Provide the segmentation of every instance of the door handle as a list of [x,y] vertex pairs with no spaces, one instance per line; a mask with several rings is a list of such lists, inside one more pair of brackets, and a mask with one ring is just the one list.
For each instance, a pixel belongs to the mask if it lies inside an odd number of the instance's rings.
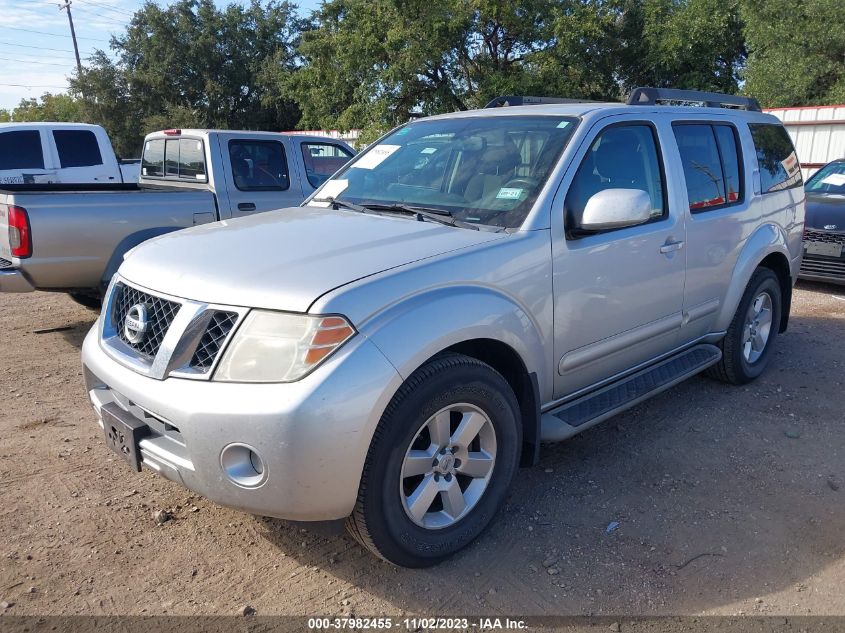
[[661,254],[665,254],[676,251],[683,249],[684,241],[668,241],[663,245],[661,246],[659,250]]
[[240,211],[255,211],[257,206],[253,203],[249,202],[247,203],[239,203],[237,206]]

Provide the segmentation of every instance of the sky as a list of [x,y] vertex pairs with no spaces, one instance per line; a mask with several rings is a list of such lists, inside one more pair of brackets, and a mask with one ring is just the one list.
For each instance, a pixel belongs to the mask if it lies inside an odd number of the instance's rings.
[[[38,97],[45,92],[63,92],[67,87],[67,76],[75,70],[75,60],[66,11],[60,11],[58,7],[60,0],[0,0],[0,109],[13,109],[23,98]],[[107,49],[111,35],[122,33],[133,13],[143,4],[143,0],[72,0],[71,7],[80,53],[83,60],[97,48]],[[293,0],[305,15],[320,4],[320,0]],[[214,0],[219,7],[236,0]],[[157,0],[160,5],[172,4],[172,0]]]

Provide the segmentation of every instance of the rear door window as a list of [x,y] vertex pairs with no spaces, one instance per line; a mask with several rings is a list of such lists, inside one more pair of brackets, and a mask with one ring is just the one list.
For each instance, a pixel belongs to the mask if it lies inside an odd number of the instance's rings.
[[694,212],[719,208],[742,201],[740,163],[735,133],[733,126],[704,123],[675,123],[673,129],[680,155],[685,178],[690,210]]
[[783,126],[778,124],[749,124],[758,160],[762,194],[798,186],[803,182],[799,163],[791,139]]
[[85,167],[102,165],[103,161],[96,136],[91,130],[53,130],[53,136],[57,150],[61,168]]
[[301,147],[308,181],[313,187],[317,188],[354,156],[351,152],[339,145],[331,143],[309,142],[302,142]]
[[40,132],[36,130],[26,130],[24,131],[16,131],[0,132],[0,170],[35,169],[44,169],[44,159]]
[[283,145],[279,142],[273,141],[233,140],[228,143],[232,171],[236,187],[242,191],[283,191],[289,189],[290,183],[287,161]]

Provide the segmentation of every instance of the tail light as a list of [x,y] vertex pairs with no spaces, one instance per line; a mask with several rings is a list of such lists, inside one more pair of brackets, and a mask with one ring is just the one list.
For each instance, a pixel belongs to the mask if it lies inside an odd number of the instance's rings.
[[24,208],[16,206],[8,206],[8,234],[12,257],[25,258],[32,256],[32,244],[30,227],[28,215]]
[[181,135],[182,130],[180,129],[168,129],[163,131],[164,134],[168,136],[177,136]]

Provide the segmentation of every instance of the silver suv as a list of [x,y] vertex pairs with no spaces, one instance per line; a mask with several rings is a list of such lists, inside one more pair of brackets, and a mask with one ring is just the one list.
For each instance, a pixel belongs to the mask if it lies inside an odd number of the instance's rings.
[[396,128],[336,174],[298,208],[200,226],[150,240],[129,253],[112,282],[98,323],[85,340],[83,358],[87,388],[109,444],[137,470],[146,467],[219,503],[252,513],[298,520],[346,519],[351,533],[376,555],[401,566],[427,566],[451,555],[475,539],[496,514],[520,465],[535,464],[541,442],[561,441],[703,370],[733,385],[746,383],[765,371],[778,333],[785,331],[802,251],[804,192],[794,149],[781,123],[749,99],[706,93],[637,88],[627,103],[536,103],[429,117]]

